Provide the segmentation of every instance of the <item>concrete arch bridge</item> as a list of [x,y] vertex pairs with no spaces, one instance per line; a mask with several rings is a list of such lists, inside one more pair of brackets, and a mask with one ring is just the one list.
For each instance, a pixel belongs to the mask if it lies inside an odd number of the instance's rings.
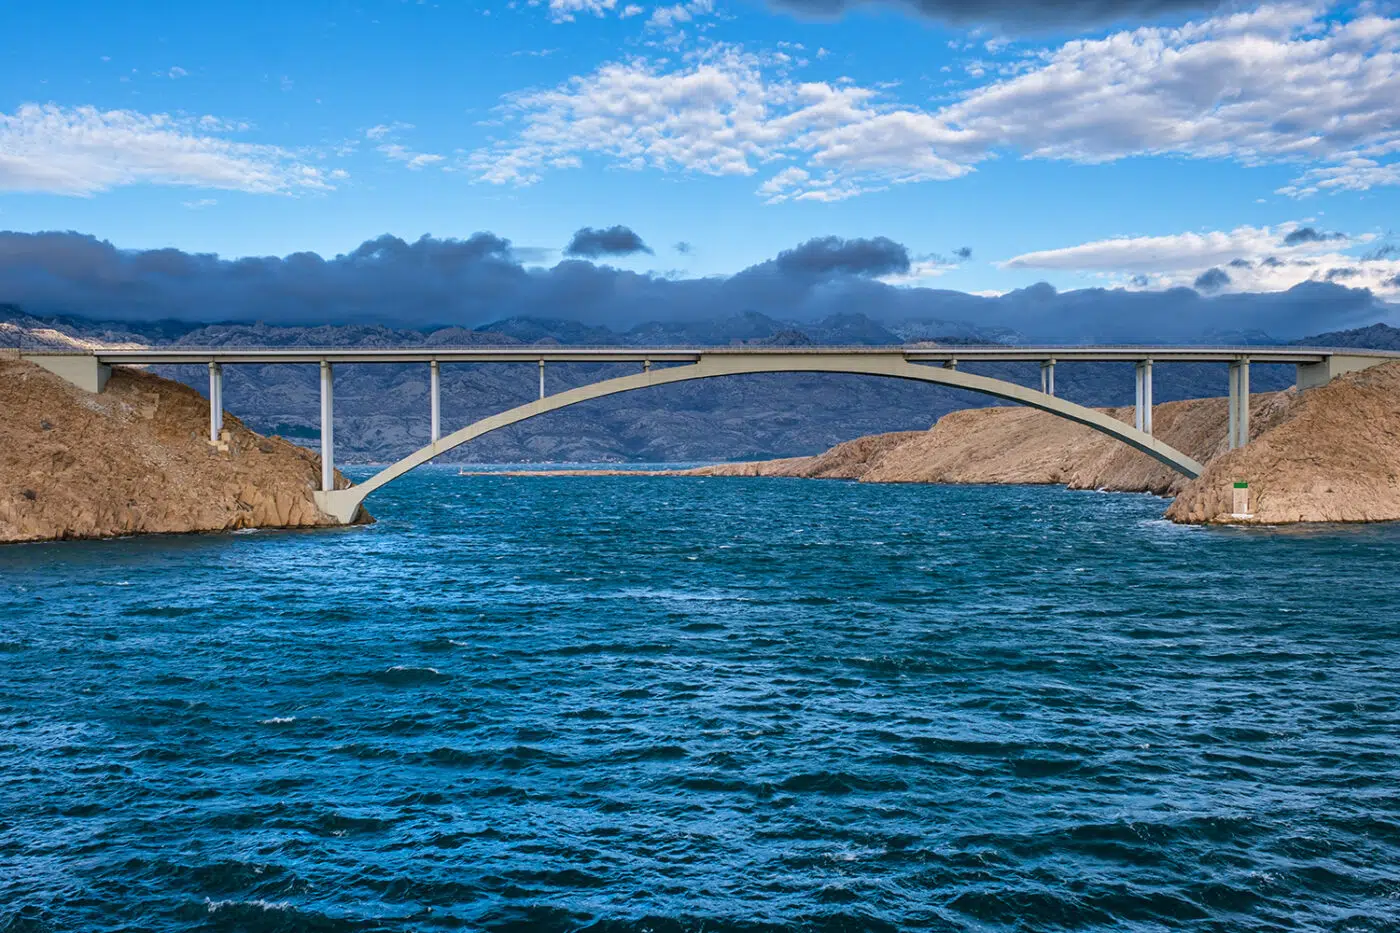
[[[103,389],[112,365],[207,364],[210,375],[210,438],[216,441],[222,426],[223,365],[320,364],[322,488],[314,494],[322,510],[348,523],[370,493],[436,457],[489,432],[594,399],[661,385],[736,375],[766,373],[834,373],[888,377],[956,387],[1035,408],[1106,434],[1193,478],[1201,473],[1204,465],[1152,436],[1152,370],[1154,362],[1216,362],[1229,364],[1230,447],[1242,446],[1249,437],[1249,362],[1296,364],[1300,389],[1320,385],[1341,374],[1400,358],[1400,353],[1280,347],[968,347],[912,346],[867,348],[804,347],[632,348],[504,347],[371,349],[319,348],[152,348],[97,350],[90,353],[28,352],[21,355],[91,392]],[[364,481],[341,489],[334,489],[334,366],[341,363],[427,363],[430,368],[431,439],[428,444]],[[449,363],[535,363],[539,370],[539,399],[479,420],[444,436],[440,429],[440,367]],[[1135,424],[1129,425],[1102,412],[1056,397],[1054,377],[1056,362],[1133,362],[1136,370]],[[640,363],[641,371],[546,395],[544,369],[551,362]],[[1040,362],[1039,389],[960,370],[959,362]]]

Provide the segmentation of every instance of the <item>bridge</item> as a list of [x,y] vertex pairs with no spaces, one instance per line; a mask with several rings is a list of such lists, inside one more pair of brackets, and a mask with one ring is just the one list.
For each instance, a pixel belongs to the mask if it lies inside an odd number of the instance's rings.
[[[209,374],[210,440],[217,443],[223,423],[223,367],[229,365],[317,365],[320,369],[321,484],[315,498],[321,510],[349,523],[368,494],[426,462],[484,434],[543,414],[602,397],[660,385],[727,376],[764,373],[836,373],[888,377],[957,387],[1034,408],[1105,433],[1193,479],[1201,473],[1204,465],[1153,436],[1153,364],[1215,363],[1228,364],[1229,446],[1232,450],[1249,442],[1250,362],[1295,365],[1300,390],[1322,385],[1341,374],[1400,359],[1400,352],[1296,347],[1092,346],[968,346],[912,345],[897,347],[571,347],[553,345],[494,347],[332,348],[158,347],[98,349],[88,352],[26,350],[20,355],[88,391],[101,392],[114,366],[207,365]],[[430,371],[431,439],[427,445],[362,482],[337,489],[335,483],[334,434],[334,369],[340,364],[426,364]],[[441,434],[440,373],[444,364],[534,364],[539,372],[539,399],[475,422],[447,435]],[[1064,400],[1055,393],[1055,368],[1058,362],[1133,362],[1136,374],[1135,422],[1131,426],[1098,410]],[[639,371],[546,395],[545,370],[550,363],[637,364]],[[961,363],[1032,362],[1040,364],[1039,389],[961,370]]]

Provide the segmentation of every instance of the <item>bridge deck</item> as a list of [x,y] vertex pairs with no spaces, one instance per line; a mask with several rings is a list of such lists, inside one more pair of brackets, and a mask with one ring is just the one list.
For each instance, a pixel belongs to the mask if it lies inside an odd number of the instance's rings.
[[[955,346],[914,344],[901,346],[812,347],[724,346],[697,347],[496,346],[352,348],[342,347],[167,347],[100,349],[91,352],[101,363],[134,365],[223,363],[228,364],[392,363],[430,362],[485,363],[572,362],[605,363],[694,363],[703,357],[740,354],[777,357],[880,356],[915,362],[1000,362],[1023,361],[1093,362],[1153,360],[1159,362],[1229,362],[1247,359],[1255,363],[1305,364],[1322,362],[1333,355],[1363,355],[1371,358],[1400,358],[1400,352],[1335,348],[1259,346],[1009,346],[999,345]],[[74,354],[73,350],[24,350],[25,355]]]

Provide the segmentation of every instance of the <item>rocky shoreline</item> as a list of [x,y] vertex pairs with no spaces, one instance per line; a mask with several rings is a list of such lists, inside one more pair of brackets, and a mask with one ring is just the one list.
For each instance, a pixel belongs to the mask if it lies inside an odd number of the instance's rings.
[[117,367],[102,394],[87,393],[35,365],[12,359],[0,359],[0,543],[123,536],[132,534],[228,531],[251,528],[312,528],[340,524],[317,508],[312,494],[319,484],[320,460],[314,454],[283,439],[257,434],[229,415],[218,445],[208,440],[208,401],[190,387],[140,371]]
[[[1400,363],[1391,363],[1341,377],[1319,388],[1254,394],[1251,406],[1251,440],[1247,447],[1230,452],[1227,442],[1228,412],[1224,397],[1165,403],[1154,408],[1155,436],[1207,465],[1204,474],[1193,481],[1112,438],[1057,417],[1031,409],[1012,407],[961,410],[944,416],[929,430],[873,435],[846,442],[815,456],[711,465],[687,470],[646,471],[612,470],[512,471],[512,475],[613,475],[806,478],[895,483],[1063,485],[1069,488],[1151,493],[1173,499],[1164,516],[1174,522],[1192,524],[1268,524],[1400,521]],[[1235,484],[1248,483],[1249,513],[1234,513]],[[1133,422],[1132,408],[1104,409],[1127,424]]]
[[[684,470],[521,470],[489,475],[580,475],[782,477],[900,483],[1041,484],[1173,496],[1165,517],[1178,523],[1264,523],[1400,521],[1400,362],[1346,375],[1316,389],[1255,394],[1251,408],[1251,441],[1245,449],[1227,450],[1227,405],[1222,397],[1172,402],[1155,407],[1156,436],[1207,465],[1203,475],[1192,481],[1136,450],[1083,426],[1032,409],[1003,407],[955,411],[927,430],[871,435],[837,445],[815,456],[714,465]],[[0,357],[0,543],[139,534],[322,527],[340,524],[317,508],[313,494],[319,483],[319,457],[280,437],[263,437],[226,414],[226,430],[216,446],[207,439],[208,402],[193,388],[140,371],[118,368],[104,392],[94,396],[29,363]],[[1249,515],[1234,514],[1235,485],[1249,484]],[[1132,408],[1107,409],[1108,413],[1130,424]]]
[[[1042,412],[1021,408],[968,409],[944,416],[928,431],[869,436],[842,444],[816,456],[703,467],[683,473],[706,476],[782,476],[866,481],[971,484],[1058,484],[1073,488],[1153,493],[1174,498],[1165,515],[1174,522],[1196,524],[1272,524],[1400,520],[1400,363],[1391,363],[1341,377],[1319,388],[1256,394],[1251,401],[1251,443],[1240,450],[1227,450],[1227,400],[1220,398],[1165,403],[1154,410],[1155,436],[1206,464],[1205,472],[1193,481],[1109,437]],[[1249,513],[1234,514],[1235,484],[1248,483]],[[1128,424],[1133,420],[1132,408],[1106,410]]]

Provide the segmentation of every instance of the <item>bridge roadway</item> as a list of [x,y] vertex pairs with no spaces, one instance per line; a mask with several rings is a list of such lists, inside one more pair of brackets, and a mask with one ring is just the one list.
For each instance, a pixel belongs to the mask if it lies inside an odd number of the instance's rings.
[[[896,347],[772,347],[762,346],[672,347],[497,346],[349,348],[281,347],[143,347],[99,348],[87,352],[26,350],[20,356],[53,371],[86,391],[101,392],[114,365],[207,365],[210,379],[210,441],[217,444],[223,421],[223,365],[311,364],[320,366],[322,480],[316,499],[324,511],[350,522],[366,495],[388,482],[477,436],[548,412],[612,394],[688,380],[757,373],[837,373],[892,377],[962,388],[1042,410],[1112,436],[1190,477],[1199,476],[1203,464],[1153,437],[1153,363],[1227,363],[1230,449],[1249,442],[1250,363],[1295,365],[1300,390],[1322,385],[1339,375],[1398,359],[1400,352],[1285,346],[959,346],[913,344]],[[334,368],[342,364],[415,364],[430,366],[431,443],[359,484],[335,489],[334,444]],[[444,437],[440,429],[440,371],[443,364],[523,364],[538,365],[539,400],[482,419]],[[1134,363],[1136,375],[1135,423],[1130,426],[1102,412],[1055,396],[1055,366],[1059,362]],[[545,365],[563,363],[640,364],[641,371],[546,395]],[[960,363],[1039,362],[1040,390],[959,369]]]

